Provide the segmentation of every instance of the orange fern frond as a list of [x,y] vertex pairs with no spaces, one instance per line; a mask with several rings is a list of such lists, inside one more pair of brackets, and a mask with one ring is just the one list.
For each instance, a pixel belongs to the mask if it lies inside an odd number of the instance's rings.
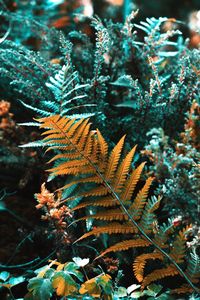
[[143,280],[143,281],[141,286],[143,290],[146,286],[147,286],[152,282],[162,279],[166,277],[172,276],[172,277],[179,274],[179,273],[175,267],[173,267],[175,266],[171,264],[165,268],[159,269],[156,270],[147,275]]
[[99,184],[102,183],[102,179],[98,176],[94,175],[93,176],[84,178],[80,178],[76,180],[73,180],[69,183],[58,189],[60,191],[67,189],[68,189],[74,185],[78,184],[93,183]]
[[114,148],[111,153],[109,158],[107,166],[106,165],[105,179],[108,181],[112,180],[113,178],[118,165],[120,157],[121,157],[121,152],[124,144],[125,136],[123,136]]
[[107,207],[119,206],[119,204],[112,196],[108,196],[106,197],[101,197],[101,199],[100,200],[86,201],[79,204],[73,209],[74,211],[83,208],[90,206],[97,207],[95,206],[104,207],[104,208]]
[[193,291],[191,287],[190,287],[186,284],[181,285],[179,288],[174,289],[170,291],[172,295],[173,294],[182,294],[191,293]]
[[128,220],[128,217],[122,212],[120,208],[117,208],[119,209],[108,210],[93,214],[93,215],[86,216],[79,219],[78,221],[85,220],[89,218],[92,218],[96,220],[109,221],[119,221]]
[[89,175],[93,174],[94,170],[93,167],[92,167],[88,165],[82,165],[82,167],[80,163],[80,165],[76,165],[72,167],[67,168],[66,165],[61,167],[60,169],[56,167],[51,169],[46,170],[54,175],[76,175],[74,176],[81,174],[85,174],[83,175],[89,174]]
[[104,161],[107,159],[108,151],[108,145],[104,138],[103,137],[98,129],[97,130],[97,135],[99,142],[101,157]]
[[123,187],[125,181],[131,165],[135,151],[136,151],[136,145],[127,155],[122,162],[118,169],[117,174],[116,172],[116,177],[114,179],[111,183],[115,191],[118,193],[120,192],[122,187]]
[[144,167],[145,163],[142,163],[134,170],[130,176],[130,177],[125,184],[123,191],[121,194],[121,197],[122,201],[126,203],[126,202],[130,201],[136,186],[140,178],[142,171]]
[[[47,170],[55,175],[73,175],[78,178],[63,187],[68,188],[74,184],[94,182],[97,186],[81,195],[82,197],[105,196],[113,195],[113,191],[119,194],[123,201],[130,201],[136,185],[139,180],[144,164],[142,164],[129,175],[129,171],[136,147],[131,150],[119,165],[122,149],[124,144],[125,136],[122,138],[114,148],[108,159],[108,145],[98,129],[95,133],[90,131],[90,124],[88,119],[79,120],[79,121],[57,116],[52,116],[38,120],[42,123],[41,128],[47,128],[47,130],[42,134],[46,136],[44,140],[48,148],[47,150],[59,149],[59,144],[64,153],[58,154],[51,159],[50,162],[59,162],[56,167]],[[102,187],[98,185],[102,183]]]
[[102,226],[95,228],[89,232],[84,234],[84,235],[79,238],[76,242],[91,236],[92,235],[98,236],[105,233],[110,235],[113,234],[123,234],[132,233],[136,233],[138,232],[136,228],[135,228],[130,224],[123,224],[123,225],[119,223],[114,223],[114,222],[105,226]]
[[144,186],[138,193],[133,203],[129,209],[129,210],[133,212],[133,214],[134,218],[138,220],[141,217],[143,209],[146,203],[146,201],[148,194],[149,189],[153,180],[153,177],[149,177],[146,181],[145,185]]
[[103,256],[108,253],[112,252],[116,252],[123,251],[127,250],[131,248],[144,247],[146,247],[150,245],[150,242],[147,241],[141,238],[137,238],[139,239],[126,240],[122,242],[117,243],[114,245],[108,248],[104,251],[103,251],[99,257]]
[[134,262],[133,265],[134,274],[138,282],[142,282],[144,278],[144,269],[147,262],[147,260],[154,260],[156,259],[163,260],[163,258],[164,258],[162,254],[157,252],[152,252],[154,253],[145,253],[138,256],[137,257]]
[[[91,125],[88,119],[75,120],[56,115],[38,120],[41,124],[40,127],[45,129],[44,136],[44,142],[48,151],[60,150],[48,163],[53,163],[53,167],[47,171],[55,175],[71,175],[72,180],[59,190],[64,190],[77,185],[78,187],[74,195],[66,197],[61,203],[65,202],[75,201],[75,206],[72,202],[73,212],[84,208],[91,207],[92,214],[81,217],[76,221],[92,219],[105,222],[101,225],[84,234],[79,240],[86,238],[92,235],[98,236],[103,233],[108,235],[115,234],[132,234],[133,238],[129,240],[123,236],[122,241],[109,247],[102,252],[100,256],[113,252],[127,250],[131,248],[154,246],[156,250],[148,254],[143,254],[137,257],[133,266],[136,277],[142,284],[143,289],[152,282],[169,276],[182,275],[194,290],[197,291],[190,278],[197,276],[196,257],[187,269],[188,276],[177,263],[183,263],[185,255],[185,231],[181,231],[169,247],[169,238],[173,230],[172,224],[160,226],[157,225],[154,212],[158,207],[160,202],[160,198],[147,201],[148,193],[153,180],[153,177],[148,178],[142,189],[138,191],[134,200],[133,195],[142,173],[145,163],[141,163],[136,169],[131,170],[131,165],[136,148],[131,149],[124,159],[122,156],[125,138],[124,135],[113,149],[109,156],[108,149],[108,145],[98,129],[94,131],[91,130]],[[153,271],[145,277],[143,273],[147,260],[154,260],[156,259],[163,260],[165,267]],[[82,200],[76,202],[77,197]],[[164,248],[168,248],[168,252],[165,252]]]
[[87,191],[81,194],[81,195],[85,197],[98,196],[105,196],[107,195],[109,191],[108,191],[107,187],[103,186],[104,185],[100,185],[96,187],[91,189],[90,191]]

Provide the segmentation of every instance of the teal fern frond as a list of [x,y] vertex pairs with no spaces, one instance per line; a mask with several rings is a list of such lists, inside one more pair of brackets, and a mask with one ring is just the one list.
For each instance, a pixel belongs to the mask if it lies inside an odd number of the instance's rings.
[[[178,41],[171,41],[170,38],[176,35],[181,35],[181,32],[178,30],[170,30],[165,32],[161,32],[161,27],[165,22],[169,21],[173,23],[177,22],[179,22],[174,19],[169,19],[165,17],[161,17],[157,19],[153,17],[151,18],[146,18],[146,22],[142,21],[138,24],[134,24],[134,27],[139,29],[143,31],[145,33],[144,42],[134,42],[136,46],[141,47],[146,50],[146,54],[150,56],[155,56],[156,53],[159,58],[160,58],[157,63],[157,64],[162,62],[164,58],[168,57],[172,57],[177,55],[179,50],[179,45]],[[164,50],[163,49],[167,47],[168,45],[174,49],[172,51]]]
[[200,258],[198,254],[196,253],[195,249],[190,253],[190,257],[187,269],[186,268],[186,272],[190,278],[194,281],[196,281],[200,276]]
[[75,106],[71,106],[71,102],[72,103],[76,101],[77,102],[82,99],[87,97],[87,93],[81,93],[80,91],[88,87],[88,84],[79,84],[78,74],[76,71],[70,72],[70,65],[64,65],[58,72],[55,76],[51,76],[45,85],[51,91],[54,96],[47,100],[42,100],[39,105],[39,107],[32,106],[27,104],[23,101],[21,101],[24,106],[36,112],[39,116],[44,117],[50,116],[54,114],[58,114],[73,118],[86,118],[94,115],[94,113],[76,114],[66,115],[72,110],[79,109],[82,107],[93,106],[93,104],[85,104]]
[[161,197],[158,197],[152,196],[148,201],[144,209],[140,222],[141,227],[143,228],[145,232],[147,232],[152,231],[149,229],[153,227],[153,224],[156,224],[157,220],[156,221],[156,216],[154,212],[155,210],[159,208],[160,203],[161,199]]

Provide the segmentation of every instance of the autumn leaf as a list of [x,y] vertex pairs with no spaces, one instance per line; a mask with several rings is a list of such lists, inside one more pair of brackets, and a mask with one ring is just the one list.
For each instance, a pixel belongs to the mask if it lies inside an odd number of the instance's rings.
[[79,293],[82,294],[88,294],[93,297],[95,298],[99,298],[101,294],[101,290],[100,285],[99,287],[96,281],[96,278],[93,278],[89,280],[82,284],[80,290],[79,288]]
[[98,297],[102,296],[102,299],[108,300],[112,299],[112,284],[111,277],[107,274],[103,274],[101,275],[96,277],[89,280],[82,284],[80,290],[79,288],[79,293],[82,294],[87,294],[95,298],[100,298]]
[[77,291],[78,287],[77,283],[76,283],[70,275],[65,271],[61,271],[63,272],[57,272],[54,276],[52,280],[52,285],[56,290],[56,294],[59,296],[67,296],[72,294]]
[[113,292],[112,285],[112,280],[111,276],[107,274],[104,274],[102,275],[98,277],[97,276],[97,281],[98,285],[100,285],[102,289],[104,297],[103,298],[103,299],[108,300],[112,299],[112,290]]

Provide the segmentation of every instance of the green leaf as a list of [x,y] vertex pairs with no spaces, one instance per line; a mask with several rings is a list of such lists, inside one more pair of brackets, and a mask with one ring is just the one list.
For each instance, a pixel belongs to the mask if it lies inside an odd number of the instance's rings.
[[4,282],[9,278],[10,274],[10,273],[6,271],[2,271],[1,273],[0,271],[0,280]]
[[160,285],[154,284],[152,284],[148,286],[148,290],[152,291],[152,293],[153,291],[155,296],[161,291],[163,287]]
[[[0,201],[0,211],[5,211],[6,210],[6,206],[4,202],[2,201]],[[1,274],[1,273],[0,272],[0,274]]]
[[104,293],[108,295],[111,295],[113,290],[112,285],[112,277],[111,279],[110,275],[106,274],[104,274],[102,275],[98,277],[97,277],[96,281],[98,285],[100,285]]
[[35,274],[38,274],[48,268],[48,265],[45,265],[35,270],[34,271]]
[[89,263],[89,258],[85,258],[83,259],[79,257],[74,257],[73,260],[78,267],[83,267]]
[[136,109],[138,106],[136,102],[132,101],[126,101],[119,104],[116,104],[115,107],[119,107],[128,108]]
[[8,284],[12,284],[10,285],[14,286],[23,282],[26,280],[25,277],[21,276],[17,277],[11,277],[8,282]]
[[32,293],[33,297],[34,300],[50,300],[48,299],[52,296],[53,290],[53,286],[52,288],[51,282],[49,279],[39,278],[35,277],[35,278],[30,279],[28,286],[28,290]]
[[128,88],[133,88],[133,80],[131,76],[129,75],[124,75],[120,77],[115,81],[109,84],[116,86]]
[[102,291],[97,282],[96,277],[94,278],[92,278],[88,280],[82,284],[80,290],[79,288],[79,293],[82,295],[87,294],[95,298],[100,297]]
[[55,274],[55,270],[51,268],[49,269],[45,272],[45,278],[47,278],[51,279],[54,275]]
[[134,292],[130,295],[131,297],[132,298],[137,299],[143,296],[143,292],[141,292],[137,291],[139,292]]
[[78,272],[79,267],[76,263],[72,262],[70,262],[65,266],[64,270],[68,273],[75,276],[81,281],[83,281],[83,275],[79,270]]
[[142,286],[137,284],[133,284],[126,289],[128,294],[129,294],[141,287]]
[[35,147],[43,147],[44,145],[43,141],[41,140],[37,140],[37,141],[26,143],[28,144],[19,145],[19,147],[25,148],[30,147],[28,148],[32,147],[30,148]]
[[126,288],[122,287],[119,287],[117,291],[114,296],[119,297],[127,297],[127,293]]
[[155,297],[148,297],[148,300],[172,300],[175,298],[171,297],[170,296],[168,293],[164,293],[159,296]]

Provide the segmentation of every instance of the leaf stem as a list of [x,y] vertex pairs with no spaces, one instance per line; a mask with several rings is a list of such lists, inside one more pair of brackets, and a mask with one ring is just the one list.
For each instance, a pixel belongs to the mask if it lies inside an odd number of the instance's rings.
[[23,264],[13,265],[6,265],[0,264],[0,270],[3,269],[1,270],[12,269],[16,269],[21,268],[32,265],[33,264],[36,262],[39,262],[37,261],[41,259],[38,257],[33,260],[29,262]]
[[124,0],[123,7],[123,21],[125,22],[127,16],[129,15],[130,11],[130,0]]

